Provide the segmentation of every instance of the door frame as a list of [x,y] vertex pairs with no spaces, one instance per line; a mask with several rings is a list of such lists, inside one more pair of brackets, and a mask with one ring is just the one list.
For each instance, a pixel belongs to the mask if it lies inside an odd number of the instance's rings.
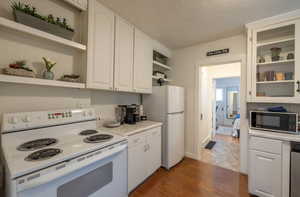
[[213,93],[212,98],[212,125],[211,138],[214,138],[216,133],[216,119],[217,115],[216,110],[216,88],[217,90],[216,85],[216,79],[213,78],[212,81],[212,89],[213,87],[212,95]]
[[194,112],[194,126],[196,131],[194,140],[194,147],[196,154],[193,158],[200,160],[201,143],[200,138],[200,105],[201,99],[200,83],[201,83],[200,74],[199,74],[202,67],[212,66],[232,63],[241,62],[241,71],[240,82],[241,80],[240,89],[240,113],[241,117],[240,140],[240,172],[247,174],[248,150],[248,123],[246,117],[247,87],[247,72],[246,55],[242,54],[241,55],[221,56],[223,57],[210,58],[199,61],[199,63],[195,65],[195,90],[194,107],[195,105]]

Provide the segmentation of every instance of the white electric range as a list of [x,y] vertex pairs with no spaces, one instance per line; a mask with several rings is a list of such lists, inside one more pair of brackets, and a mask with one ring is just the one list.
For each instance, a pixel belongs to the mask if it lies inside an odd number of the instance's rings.
[[2,127],[1,132],[2,147],[5,165],[6,187],[6,193],[7,197],[93,197],[99,196],[116,197],[127,197],[127,142],[126,138],[114,134],[101,132],[96,130],[96,118],[94,109],[90,108],[89,109],[64,110],[18,113],[8,113],[3,115]]

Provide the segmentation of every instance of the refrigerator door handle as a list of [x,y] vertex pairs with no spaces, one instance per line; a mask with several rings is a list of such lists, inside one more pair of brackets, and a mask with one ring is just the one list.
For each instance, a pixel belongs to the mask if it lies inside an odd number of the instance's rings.
[[177,114],[183,114],[184,112],[185,111],[182,111],[178,112],[168,113],[168,115]]

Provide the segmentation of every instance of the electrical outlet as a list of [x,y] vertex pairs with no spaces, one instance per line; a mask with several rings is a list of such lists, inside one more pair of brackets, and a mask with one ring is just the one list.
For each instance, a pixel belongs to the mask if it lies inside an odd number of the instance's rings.
[[101,112],[96,112],[96,118],[99,122],[101,119]]

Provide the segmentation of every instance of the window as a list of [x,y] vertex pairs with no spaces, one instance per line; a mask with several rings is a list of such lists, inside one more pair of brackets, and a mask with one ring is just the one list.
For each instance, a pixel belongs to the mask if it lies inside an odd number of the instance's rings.
[[219,88],[217,88],[216,91],[216,101],[223,101],[223,89]]

